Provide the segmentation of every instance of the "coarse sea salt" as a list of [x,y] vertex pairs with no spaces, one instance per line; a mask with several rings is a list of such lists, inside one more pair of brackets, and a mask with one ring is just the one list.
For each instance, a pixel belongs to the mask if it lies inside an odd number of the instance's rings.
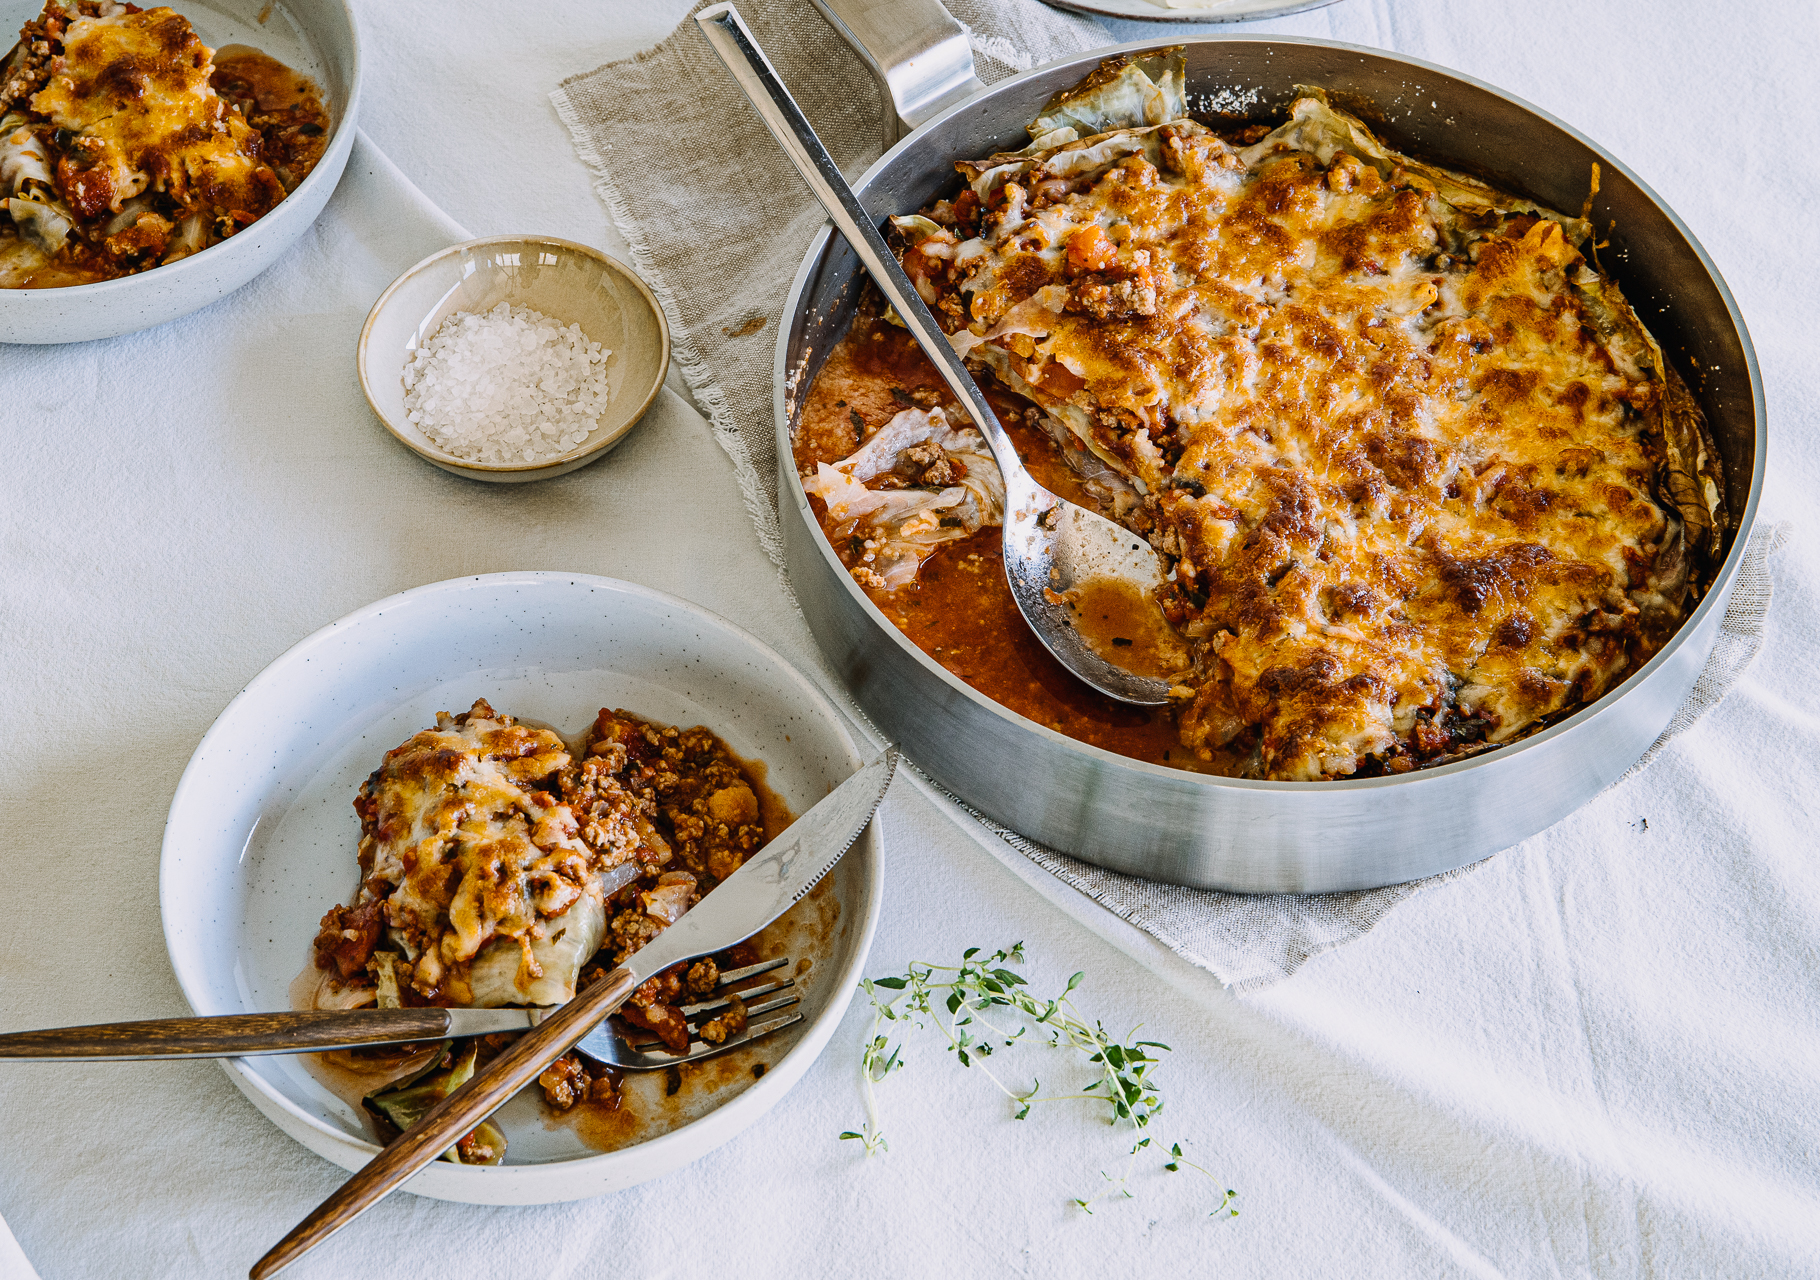
[[542,462],[578,447],[593,432],[610,401],[607,362],[612,353],[588,338],[577,324],[566,325],[535,310],[501,303],[486,313],[457,312],[447,317],[408,361],[403,371],[406,417],[439,448],[462,460],[498,465]]

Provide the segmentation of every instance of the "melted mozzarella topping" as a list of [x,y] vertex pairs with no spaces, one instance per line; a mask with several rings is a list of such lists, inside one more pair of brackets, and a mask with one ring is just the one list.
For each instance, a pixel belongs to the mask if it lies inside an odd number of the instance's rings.
[[257,159],[259,136],[209,85],[213,55],[181,15],[163,7],[71,22],[63,37],[63,55],[53,63],[50,80],[32,99],[33,110],[47,116],[55,126],[80,136],[74,145],[81,162],[66,161],[61,185],[72,207],[85,222],[150,188],[170,193],[182,206],[215,216],[253,220],[283,199],[283,188],[271,170]]
[[[480,701],[463,720],[439,713],[437,729],[422,731],[391,752],[363,789],[360,806],[366,825],[359,856],[367,875],[363,898],[384,897],[389,931],[415,965],[412,983],[427,994],[449,978],[489,990],[455,991],[456,1003],[556,1003],[571,996],[578,967],[597,948],[604,925],[604,902],[594,856],[582,840],[572,810],[533,785],[570,765],[570,756],[557,734],[517,723]],[[546,974],[552,960],[567,972]],[[501,984],[501,966],[514,981]]]
[[1349,775],[1371,756],[1403,769],[1477,741],[1504,742],[1569,704],[1596,697],[1659,643],[1659,623],[1682,609],[1678,520],[1653,500],[1658,463],[1645,428],[1661,416],[1662,384],[1644,357],[1646,340],[1584,297],[1599,282],[1554,219],[1450,204],[1432,183],[1331,147],[1303,148],[1290,129],[1242,151],[1190,121],[1094,137],[1047,154],[960,165],[986,209],[977,235],[906,218],[905,267],[951,328],[955,348],[1046,409],[1147,496],[1139,526],[1176,566],[1172,618],[1196,644],[1198,677],[1181,728],[1190,747],[1252,746],[1250,773],[1285,780]]

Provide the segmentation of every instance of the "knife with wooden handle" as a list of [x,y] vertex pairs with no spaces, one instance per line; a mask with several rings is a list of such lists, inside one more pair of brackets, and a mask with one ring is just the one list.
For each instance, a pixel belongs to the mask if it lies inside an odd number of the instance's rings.
[[658,937],[609,974],[599,978],[488,1063],[465,1084],[384,1149],[252,1267],[251,1280],[267,1280],[349,1222],[435,1158],[536,1077],[631,995],[640,984],[678,962],[722,950],[755,934],[806,894],[838,861],[869,824],[894,772],[898,752],[891,748],[859,770],[751,858]]
[[72,1060],[107,1061],[234,1057],[315,1052],[521,1031],[538,1026],[552,1010],[545,1008],[454,1009],[420,1008],[297,1011],[147,1020],[0,1034],[0,1060]]

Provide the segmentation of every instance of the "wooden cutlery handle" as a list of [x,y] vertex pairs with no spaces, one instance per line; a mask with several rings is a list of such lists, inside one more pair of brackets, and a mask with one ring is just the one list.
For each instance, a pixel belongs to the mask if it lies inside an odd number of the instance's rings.
[[573,1000],[499,1054],[462,1086],[384,1149],[298,1225],[250,1270],[251,1280],[266,1280],[340,1229],[414,1173],[432,1161],[526,1085],[629,996],[638,983],[631,971],[619,967],[579,992]]
[[438,1038],[448,1034],[449,1015],[440,1007],[385,1010],[287,1012],[155,1020],[59,1028],[0,1035],[0,1058],[31,1058],[123,1060],[170,1057],[217,1057],[305,1051]]

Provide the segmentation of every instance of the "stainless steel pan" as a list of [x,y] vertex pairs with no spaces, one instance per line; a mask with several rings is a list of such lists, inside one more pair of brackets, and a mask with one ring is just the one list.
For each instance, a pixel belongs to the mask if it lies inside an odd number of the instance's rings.
[[[1559,209],[1578,210],[1595,161],[1604,175],[1593,217],[1601,229],[1616,221],[1601,257],[1701,401],[1723,459],[1732,525],[1729,554],[1704,600],[1666,647],[1616,690],[1545,732],[1463,762],[1399,776],[1312,784],[1218,779],[1140,763],[1082,744],[1007,711],[952,676],[900,633],[854,584],[821,533],[792,464],[790,439],[801,395],[852,318],[861,270],[843,241],[824,229],[804,256],[780,327],[775,404],[784,541],[792,581],[818,642],[876,724],[943,785],[1004,825],[1098,865],[1151,879],[1240,892],[1321,892],[1391,885],[1465,864],[1515,844],[1566,816],[1623,773],[1664,729],[1710,655],[1758,506],[1766,444],[1763,394],[1751,341],[1727,285],[1691,233],[1620,161],[1560,120],[1476,80],[1379,50],[1304,39],[1217,37],[1186,42],[1190,98],[1261,111],[1287,103],[1296,84],[1322,85],[1343,105],[1376,104],[1387,142],[1428,159],[1476,172]],[[896,88],[911,130],[854,185],[873,217],[914,210],[954,183],[953,161],[1023,144],[1025,126],[1052,94],[1077,82],[1107,56],[1169,43],[1154,41],[1098,49],[955,99],[951,92],[913,99],[932,53],[954,59],[953,21],[930,0],[817,0],[858,47],[879,39],[880,14],[889,14],[896,53],[871,54],[888,94]],[[892,60],[908,51],[925,64],[908,73]],[[950,65],[937,71],[950,90],[966,73]]]

